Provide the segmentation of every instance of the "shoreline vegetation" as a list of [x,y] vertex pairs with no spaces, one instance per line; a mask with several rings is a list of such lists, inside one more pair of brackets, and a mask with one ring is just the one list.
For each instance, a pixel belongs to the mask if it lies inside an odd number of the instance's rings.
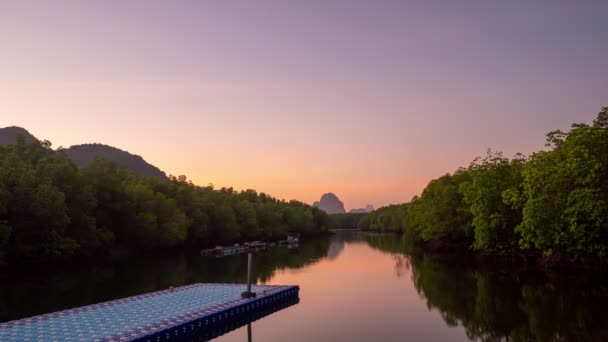
[[528,262],[544,267],[606,268],[608,263],[608,108],[604,106],[591,125],[577,123],[568,132],[554,131],[547,134],[547,149],[528,156],[517,154],[511,159],[490,150],[484,158],[476,158],[469,166],[430,181],[421,195],[404,204],[387,206],[366,214],[328,214],[317,208],[298,201],[287,202],[253,190],[236,191],[231,188],[215,189],[211,186],[196,186],[184,176],[160,179],[141,176],[117,167],[115,163],[99,159],[86,167],[78,168],[61,148],[53,150],[49,141],[26,143],[22,136],[13,144],[0,147],[0,265],[26,261],[45,262],[68,258],[111,257],[154,252],[170,252],[175,249],[190,250],[255,240],[277,240],[292,232],[307,236],[327,234],[329,230],[357,228],[364,231],[394,232],[401,234],[403,239],[428,252],[442,254],[468,254],[484,260]]
[[196,186],[184,176],[163,179],[141,176],[117,167],[115,163],[99,159],[85,167],[79,169],[62,148],[53,150],[49,141],[27,143],[20,135],[13,145],[0,146],[0,264],[28,261],[45,261],[75,257],[107,256],[113,254],[128,254],[177,248],[194,249],[254,240],[273,240],[283,238],[289,233],[299,233],[303,236],[322,234],[328,231],[330,223],[328,215],[319,209],[301,202],[280,200],[254,190],[235,191],[231,188],[215,189],[211,186]]
[[504,157],[502,153],[489,150],[485,158],[477,158],[467,167],[430,181],[420,196],[416,196],[408,203],[384,207],[362,216],[331,218],[340,222],[349,221],[361,230],[401,233],[408,240],[428,251],[446,253],[469,251],[479,257],[487,259],[535,260],[536,264],[545,267],[608,267],[608,107],[603,107],[591,125],[580,123],[573,124],[569,132],[553,131],[547,134],[547,149],[528,156],[517,154],[511,159]]

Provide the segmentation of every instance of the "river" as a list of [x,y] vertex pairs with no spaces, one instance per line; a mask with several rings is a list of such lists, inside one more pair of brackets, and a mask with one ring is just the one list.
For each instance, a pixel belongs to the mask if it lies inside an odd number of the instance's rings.
[[[608,282],[600,275],[587,271],[578,274],[540,271],[533,267],[476,265],[473,260],[451,257],[430,256],[416,251],[395,235],[352,232],[340,232],[330,237],[302,241],[298,249],[290,250],[284,247],[276,247],[254,255],[254,276],[258,283],[273,284],[291,284],[300,286],[300,303],[251,323],[252,341],[470,341],[608,341],[608,318],[603,311],[608,305]],[[159,256],[135,257],[120,261],[65,267],[27,267],[0,272],[0,322],[197,282],[244,283],[246,276],[246,255],[219,258],[190,255]],[[247,328],[243,327],[219,337],[216,341],[248,341]]]

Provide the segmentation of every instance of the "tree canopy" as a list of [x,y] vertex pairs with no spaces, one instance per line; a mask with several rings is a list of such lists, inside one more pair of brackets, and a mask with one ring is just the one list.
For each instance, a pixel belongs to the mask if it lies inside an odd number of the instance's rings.
[[328,215],[316,208],[297,201],[287,202],[253,190],[236,191],[231,188],[215,189],[211,186],[204,187],[196,186],[182,176],[163,179],[140,176],[119,167],[114,163],[98,159],[86,167],[78,168],[62,149],[52,150],[49,141],[27,143],[21,136],[13,145],[0,146],[0,257],[29,257],[33,258],[90,253],[113,247],[132,249],[162,248],[180,246],[207,246],[249,239],[270,239],[282,237],[289,232],[312,234],[326,231],[330,225]]
[[425,242],[444,241],[452,243],[464,243],[472,248],[486,253],[507,254],[536,249],[546,255],[565,255],[573,257],[590,256],[606,256],[608,252],[608,107],[603,107],[591,125],[579,123],[573,124],[569,132],[553,131],[547,134],[547,149],[533,154],[529,157],[518,154],[512,159],[505,158],[502,153],[489,151],[486,157],[475,159],[469,166],[431,181],[419,197],[415,197],[408,203],[378,209],[359,220],[359,227],[363,229],[405,232],[414,238]]

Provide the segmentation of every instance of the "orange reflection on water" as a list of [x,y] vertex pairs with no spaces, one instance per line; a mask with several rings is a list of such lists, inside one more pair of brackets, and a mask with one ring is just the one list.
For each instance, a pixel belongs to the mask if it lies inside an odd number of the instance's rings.
[[[368,341],[380,338],[384,341],[411,340],[419,341],[426,340],[468,340],[462,328],[447,327],[438,312],[427,309],[426,301],[420,297],[411,280],[412,276],[406,256],[392,254],[373,249],[364,241],[337,241],[333,238],[330,250],[335,249],[339,252],[304,268],[277,270],[275,274],[267,283],[272,284],[294,284],[300,286],[300,304],[253,323],[253,341],[258,336],[260,341]],[[246,341],[246,330],[240,329],[219,338],[222,341]]]

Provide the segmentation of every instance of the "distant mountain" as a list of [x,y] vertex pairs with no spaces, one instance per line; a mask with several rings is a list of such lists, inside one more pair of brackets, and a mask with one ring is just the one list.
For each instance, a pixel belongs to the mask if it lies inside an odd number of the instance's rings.
[[166,174],[156,167],[146,162],[141,156],[132,154],[111,146],[100,144],[84,144],[72,146],[65,151],[71,159],[80,167],[86,166],[93,162],[95,158],[105,159],[115,162],[118,166],[140,175],[158,178],[167,178]]
[[313,205],[323,210],[329,214],[338,214],[346,212],[343,204],[335,194],[331,193],[327,193],[321,196],[320,201],[314,203]]
[[0,145],[7,145],[15,143],[18,135],[22,135],[24,137],[25,141],[29,143],[33,142],[38,140],[34,136],[25,129],[24,128],[12,126],[11,127],[0,128]]
[[373,211],[374,209],[375,208],[371,205],[369,204],[364,208],[352,209],[348,212],[351,213],[355,213],[353,214],[362,213],[368,213]]
[[[114,162],[120,167],[140,175],[158,178],[167,178],[166,174],[157,167],[146,162],[141,156],[130,153],[111,146],[100,144],[84,144],[72,146],[65,151],[75,164],[81,167],[89,165],[96,157]],[[30,143],[39,140],[25,129],[20,127],[7,127],[5,128],[0,128],[0,145],[7,145],[15,143],[18,135],[22,135],[26,142]]]

